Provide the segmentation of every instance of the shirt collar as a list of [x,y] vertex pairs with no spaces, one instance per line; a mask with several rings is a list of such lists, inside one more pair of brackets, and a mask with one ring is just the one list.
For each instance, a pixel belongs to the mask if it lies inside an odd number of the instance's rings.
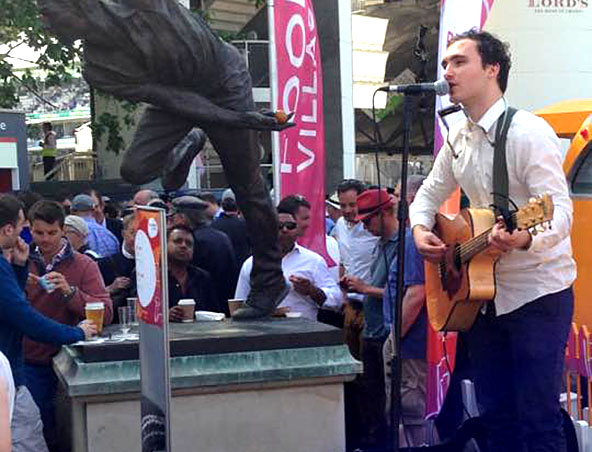
[[126,258],[130,260],[135,260],[135,256],[128,252],[125,247],[125,244],[122,244],[121,248],[122,252],[122,255]]
[[489,134],[494,124],[505,111],[506,109],[506,102],[503,96],[502,96],[489,108],[477,123],[468,118],[469,125],[476,125],[483,129],[487,133]]

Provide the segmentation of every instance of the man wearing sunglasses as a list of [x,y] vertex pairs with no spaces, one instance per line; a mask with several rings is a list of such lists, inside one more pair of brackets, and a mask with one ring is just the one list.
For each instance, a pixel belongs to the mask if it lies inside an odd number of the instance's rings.
[[[300,313],[304,317],[316,321],[318,310],[321,306],[332,309],[339,309],[341,302],[341,293],[339,287],[330,273],[324,259],[318,254],[297,244],[299,233],[297,222],[292,213],[278,208],[279,227],[279,244],[282,257],[282,269],[289,286],[289,293],[278,307],[287,311]],[[250,281],[250,276],[253,265],[253,257],[246,260],[241,269],[236,291],[235,298],[245,299],[251,290]]]

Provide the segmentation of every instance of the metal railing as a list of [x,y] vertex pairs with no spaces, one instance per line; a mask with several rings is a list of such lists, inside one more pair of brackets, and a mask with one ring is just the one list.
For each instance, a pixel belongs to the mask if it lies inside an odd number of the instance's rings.
[[29,171],[31,182],[37,182],[49,180],[64,181],[87,180],[91,180],[95,178],[97,165],[97,157],[95,153],[91,152],[78,152],[72,151],[57,157],[54,168],[46,175],[44,173],[43,161],[39,151],[29,151],[29,160],[30,164]]

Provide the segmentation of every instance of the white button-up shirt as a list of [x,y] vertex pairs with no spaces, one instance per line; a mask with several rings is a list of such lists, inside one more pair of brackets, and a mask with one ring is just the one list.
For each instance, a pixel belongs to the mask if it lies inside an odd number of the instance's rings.
[[[576,278],[576,267],[572,255],[570,236],[572,220],[572,206],[562,165],[562,156],[558,138],[549,125],[542,119],[522,110],[516,113],[509,129],[506,145],[506,150],[510,198],[520,207],[526,205],[531,197],[546,193],[552,195],[554,206],[554,215],[551,228],[532,237],[532,243],[528,250],[515,249],[502,255],[495,268],[496,286],[495,306],[497,315],[508,313],[544,295],[557,292],[570,286]],[[469,119],[460,122],[451,127],[449,140],[457,154],[457,159],[446,143],[436,158],[432,171],[418,192],[410,208],[411,226],[420,224],[432,229],[438,208],[460,184],[474,208],[486,208],[492,204],[494,143],[497,120],[505,110],[505,101],[501,97],[484,115],[479,122],[475,123]]]
[[[373,262],[373,254],[378,242],[378,238],[366,230],[362,222],[352,223],[346,221],[344,217],[340,217],[335,226],[331,232],[331,236],[337,240],[341,257],[341,262],[347,275],[359,277],[366,283],[370,283],[371,279],[371,266]],[[362,294],[348,293],[348,298],[354,299],[360,301],[364,300]]]
[[[289,293],[278,307],[289,307],[291,312],[300,312],[305,317],[315,321],[319,307],[311,297],[302,295],[295,291],[288,279],[292,275],[306,278],[325,293],[326,299],[323,304],[323,308],[339,309],[342,304],[342,294],[335,280],[331,275],[324,259],[318,254],[295,243],[294,248],[282,258],[282,270],[287,283],[290,287]],[[251,289],[250,278],[254,258],[250,257],[243,263],[240,273],[234,298],[246,299]]]

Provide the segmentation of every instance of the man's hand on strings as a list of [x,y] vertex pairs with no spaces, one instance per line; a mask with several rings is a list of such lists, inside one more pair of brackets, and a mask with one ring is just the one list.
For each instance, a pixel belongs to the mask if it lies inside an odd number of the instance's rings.
[[417,249],[422,256],[429,261],[434,262],[440,262],[446,251],[446,244],[432,232],[420,225],[418,225],[413,228],[413,235]]

